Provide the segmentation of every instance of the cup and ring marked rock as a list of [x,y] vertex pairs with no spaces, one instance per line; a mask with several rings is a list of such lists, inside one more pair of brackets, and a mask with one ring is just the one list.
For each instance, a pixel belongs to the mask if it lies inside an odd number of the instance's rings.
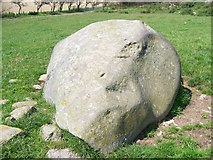
[[136,20],[108,20],[110,21],[97,22],[89,25],[66,38],[58,43],[54,48],[47,71],[47,80],[44,87],[44,98],[51,104],[55,105],[56,109],[56,121],[58,126],[63,129],[82,139],[96,149],[100,149],[104,153],[109,153],[121,145],[132,142],[140,132],[153,122],[163,119],[169,113],[179,89],[180,84],[181,70],[180,61],[175,49],[170,42],[142,21]]

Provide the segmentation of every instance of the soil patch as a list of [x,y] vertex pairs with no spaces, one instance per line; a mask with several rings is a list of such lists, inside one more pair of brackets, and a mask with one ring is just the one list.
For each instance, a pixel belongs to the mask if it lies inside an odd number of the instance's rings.
[[[188,126],[193,126],[197,125],[204,126],[211,122],[211,121],[213,117],[211,114],[211,110],[212,106],[211,101],[211,96],[203,94],[199,91],[197,89],[190,87],[185,81],[183,86],[192,91],[192,97],[190,102],[182,112],[183,113],[167,121],[162,122],[157,126],[156,130],[153,135],[147,137],[147,135],[145,138],[145,135],[141,134],[136,142],[137,143],[143,145],[156,145],[159,139],[160,140],[166,140],[165,135],[168,135],[168,128],[173,126],[176,128],[181,129]],[[181,134],[186,135],[196,141],[200,147],[205,148],[211,147],[211,141],[212,137],[211,132],[211,127],[206,127],[196,128],[197,127],[190,129],[183,130]],[[175,133],[172,133],[171,136],[175,136]],[[176,136],[178,136],[178,132]]]

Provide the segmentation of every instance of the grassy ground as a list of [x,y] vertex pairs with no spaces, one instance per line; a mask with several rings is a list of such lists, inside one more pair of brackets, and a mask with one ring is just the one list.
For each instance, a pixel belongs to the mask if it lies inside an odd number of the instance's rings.
[[[98,157],[103,157],[99,151],[95,151],[82,141],[63,130],[63,140],[59,142],[44,142],[39,135],[39,129],[43,124],[50,123],[54,112],[54,107],[48,105],[42,97],[42,91],[36,91],[31,87],[37,83],[40,75],[46,72],[47,67],[53,47],[57,42],[85,26],[93,22],[111,19],[138,19],[144,21],[170,41],[172,42],[181,58],[182,68],[182,72],[184,79],[188,81],[191,86],[195,86],[204,93],[212,94],[211,87],[211,23],[210,17],[205,17],[185,16],[169,14],[148,14],[134,13],[130,14],[112,13],[86,13],[88,14],[66,16],[29,17],[14,19],[3,19],[3,54],[2,58],[3,62],[2,85],[2,98],[11,100],[5,105],[1,106],[1,111],[3,111],[2,119],[4,124],[18,127],[24,130],[25,134],[14,138],[8,142],[4,144],[3,149],[2,157],[9,158],[29,158],[44,157],[48,149],[69,147],[78,153],[83,156]],[[183,136],[178,138],[182,145],[177,145],[173,140],[165,142],[161,142],[156,146],[149,147],[136,144],[131,144],[121,148],[106,157],[177,157],[210,157],[210,149],[203,149],[199,148],[194,140]],[[5,117],[7,117],[12,110],[11,105],[16,102],[22,100],[27,97],[31,97],[38,102],[38,111],[30,116],[27,116],[15,122],[11,123],[4,122]],[[186,102],[189,94],[182,91],[180,97],[176,104],[180,106],[170,113],[175,115]],[[7,82],[11,79],[18,79],[18,82],[10,84]]]

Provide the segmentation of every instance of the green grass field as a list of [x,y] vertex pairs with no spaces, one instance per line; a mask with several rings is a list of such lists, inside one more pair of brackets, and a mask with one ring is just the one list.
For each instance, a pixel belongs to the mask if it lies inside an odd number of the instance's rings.
[[[186,16],[171,14],[148,14],[134,13],[130,14],[112,13],[95,13],[61,16],[50,16],[28,17],[13,19],[3,19],[2,24],[3,28],[2,39],[3,52],[2,59],[3,64],[2,77],[2,99],[9,99],[9,102],[0,108],[3,113],[2,118],[2,123],[12,126],[19,127],[25,131],[24,135],[17,136],[3,145],[1,157],[8,158],[39,158],[44,157],[48,150],[54,148],[63,148],[68,147],[75,151],[80,155],[84,157],[88,156],[92,157],[131,158],[137,157],[168,158],[174,157],[177,158],[183,157],[185,158],[210,157],[210,149],[200,149],[194,140],[183,136],[176,137],[181,143],[180,147],[172,140],[165,142],[159,142],[157,146],[148,147],[139,145],[134,143],[125,146],[108,155],[104,156],[98,151],[93,150],[87,144],[63,130],[63,139],[59,142],[44,142],[39,135],[39,129],[43,124],[50,123],[53,115],[55,111],[53,106],[48,105],[42,97],[42,91],[36,92],[32,86],[38,83],[38,79],[41,74],[45,73],[49,62],[52,50],[56,43],[66,37],[87,25],[94,22],[112,19],[138,19],[143,21],[159,32],[173,44],[177,51],[181,59],[183,80],[188,81],[189,85],[193,86],[202,91],[202,93],[212,95],[211,84],[211,17]],[[38,101],[37,112],[29,116],[27,116],[15,122],[5,122],[4,120],[12,110],[11,104],[22,100],[27,97],[29,97]],[[7,82],[11,79],[18,79],[18,82],[11,84]],[[180,97],[188,97],[182,91]],[[176,105],[181,105],[182,102],[179,100]]]

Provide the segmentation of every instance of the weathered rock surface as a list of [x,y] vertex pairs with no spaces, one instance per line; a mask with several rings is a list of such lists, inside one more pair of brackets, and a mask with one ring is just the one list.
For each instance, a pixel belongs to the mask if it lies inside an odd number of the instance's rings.
[[60,129],[56,126],[52,124],[46,124],[42,126],[40,130],[40,134],[42,138],[46,141],[56,141],[60,140],[62,135],[61,136],[61,132]]
[[32,106],[23,106],[25,107],[17,108],[10,113],[11,120],[17,120],[23,117],[23,116],[27,114],[31,114],[36,111],[36,108]]
[[44,90],[44,96],[47,101],[56,106],[56,121],[59,127],[68,131],[84,140],[96,149],[100,148],[103,153],[109,152],[125,143],[131,142],[146,126],[165,117],[171,108],[178,91],[180,83],[180,62],[175,50],[169,42],[158,33],[141,21],[115,20],[95,23],[88,26],[61,41],[55,47],[47,71],[47,81]]
[[47,79],[47,74],[42,74],[39,78],[39,82],[41,83],[45,83]]
[[22,130],[18,128],[8,126],[4,125],[0,125],[0,132],[1,130],[0,139],[0,144],[1,144],[9,140],[16,135],[22,132]]
[[5,100],[0,100],[0,106],[5,104],[10,100],[7,99],[3,99]]
[[[32,107],[38,104],[37,103],[37,102],[33,100],[26,100],[28,101],[17,102],[12,105],[12,108],[19,108],[29,106],[27,107]],[[29,98],[28,97],[28,99],[29,99]]]
[[12,83],[14,83],[18,81],[18,79],[11,79],[7,82]]
[[31,114],[36,111],[35,105],[36,107],[37,103],[38,102],[31,100],[27,101],[17,102],[12,105],[12,109],[13,108],[15,109],[10,113],[10,117],[8,117],[4,120],[9,121],[17,120],[21,118],[25,115],[27,114]]
[[50,158],[80,158],[80,156],[79,156],[75,153],[72,152],[68,149],[52,149],[47,152],[47,157]]
[[37,90],[41,90],[42,88],[42,86],[38,84],[34,85],[33,84],[33,88]]

